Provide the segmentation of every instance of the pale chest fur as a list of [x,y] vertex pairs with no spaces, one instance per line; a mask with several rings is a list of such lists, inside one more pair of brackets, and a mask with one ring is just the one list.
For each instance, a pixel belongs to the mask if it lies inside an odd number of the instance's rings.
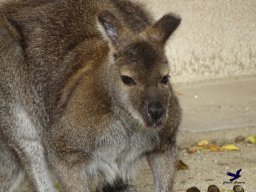
[[136,173],[136,169],[146,153],[153,150],[157,143],[159,139],[157,131],[151,130],[147,130],[146,128],[135,130],[128,130],[121,126],[116,126],[107,131],[107,133],[98,141],[99,145],[96,151],[94,151],[90,160],[86,167],[86,171],[87,175],[91,177],[96,183],[105,182],[112,183],[118,178],[128,181],[132,179]]

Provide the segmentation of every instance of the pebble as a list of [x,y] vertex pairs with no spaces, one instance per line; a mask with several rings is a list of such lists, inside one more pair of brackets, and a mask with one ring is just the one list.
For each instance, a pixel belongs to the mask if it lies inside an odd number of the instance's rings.
[[244,191],[243,187],[239,185],[235,185],[233,188],[233,191],[236,192],[244,192]]
[[210,185],[208,188],[207,192],[220,192],[219,188],[215,185]]
[[200,192],[200,190],[196,187],[192,187],[188,189],[187,188],[186,192]]

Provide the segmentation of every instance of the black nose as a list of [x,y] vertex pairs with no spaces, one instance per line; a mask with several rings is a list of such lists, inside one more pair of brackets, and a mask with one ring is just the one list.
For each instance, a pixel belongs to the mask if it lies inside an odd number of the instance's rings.
[[164,110],[163,112],[163,108],[160,102],[153,102],[149,104],[148,107],[148,111],[149,115],[154,122],[158,122],[161,118],[162,117]]

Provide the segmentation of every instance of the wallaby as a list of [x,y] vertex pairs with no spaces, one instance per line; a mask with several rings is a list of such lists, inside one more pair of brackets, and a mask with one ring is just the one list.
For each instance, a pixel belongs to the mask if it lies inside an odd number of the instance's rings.
[[53,169],[65,192],[87,192],[91,181],[95,184],[97,191],[136,191],[133,182],[137,168],[142,159],[146,158],[152,170],[155,182],[156,192],[171,192],[174,178],[177,153],[176,148],[176,135],[181,117],[181,110],[169,80],[170,69],[164,50],[165,43],[180,23],[180,18],[168,13],[155,23],[148,12],[136,3],[124,0],[101,0],[97,1],[81,0],[76,1],[72,0],[18,0],[1,5],[0,12],[3,17],[4,26],[0,28],[1,42],[6,46],[1,46],[1,64],[0,103],[1,107],[0,128],[1,133],[0,174],[5,179],[0,181],[0,191],[13,191],[18,185],[23,171],[36,191],[55,191],[49,176],[46,159]]

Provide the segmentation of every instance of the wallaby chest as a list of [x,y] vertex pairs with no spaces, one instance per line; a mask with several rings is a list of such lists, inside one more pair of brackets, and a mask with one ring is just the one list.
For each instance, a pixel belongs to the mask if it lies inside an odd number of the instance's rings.
[[95,177],[99,180],[103,179],[104,181],[113,182],[116,178],[120,178],[128,180],[134,177],[137,166],[143,160],[143,156],[148,152],[154,149],[159,139],[158,133],[156,131],[146,130],[128,130],[123,127],[110,129],[104,136],[99,139],[102,141],[99,141],[100,145],[93,153],[90,163],[86,167],[86,171],[95,178]]

